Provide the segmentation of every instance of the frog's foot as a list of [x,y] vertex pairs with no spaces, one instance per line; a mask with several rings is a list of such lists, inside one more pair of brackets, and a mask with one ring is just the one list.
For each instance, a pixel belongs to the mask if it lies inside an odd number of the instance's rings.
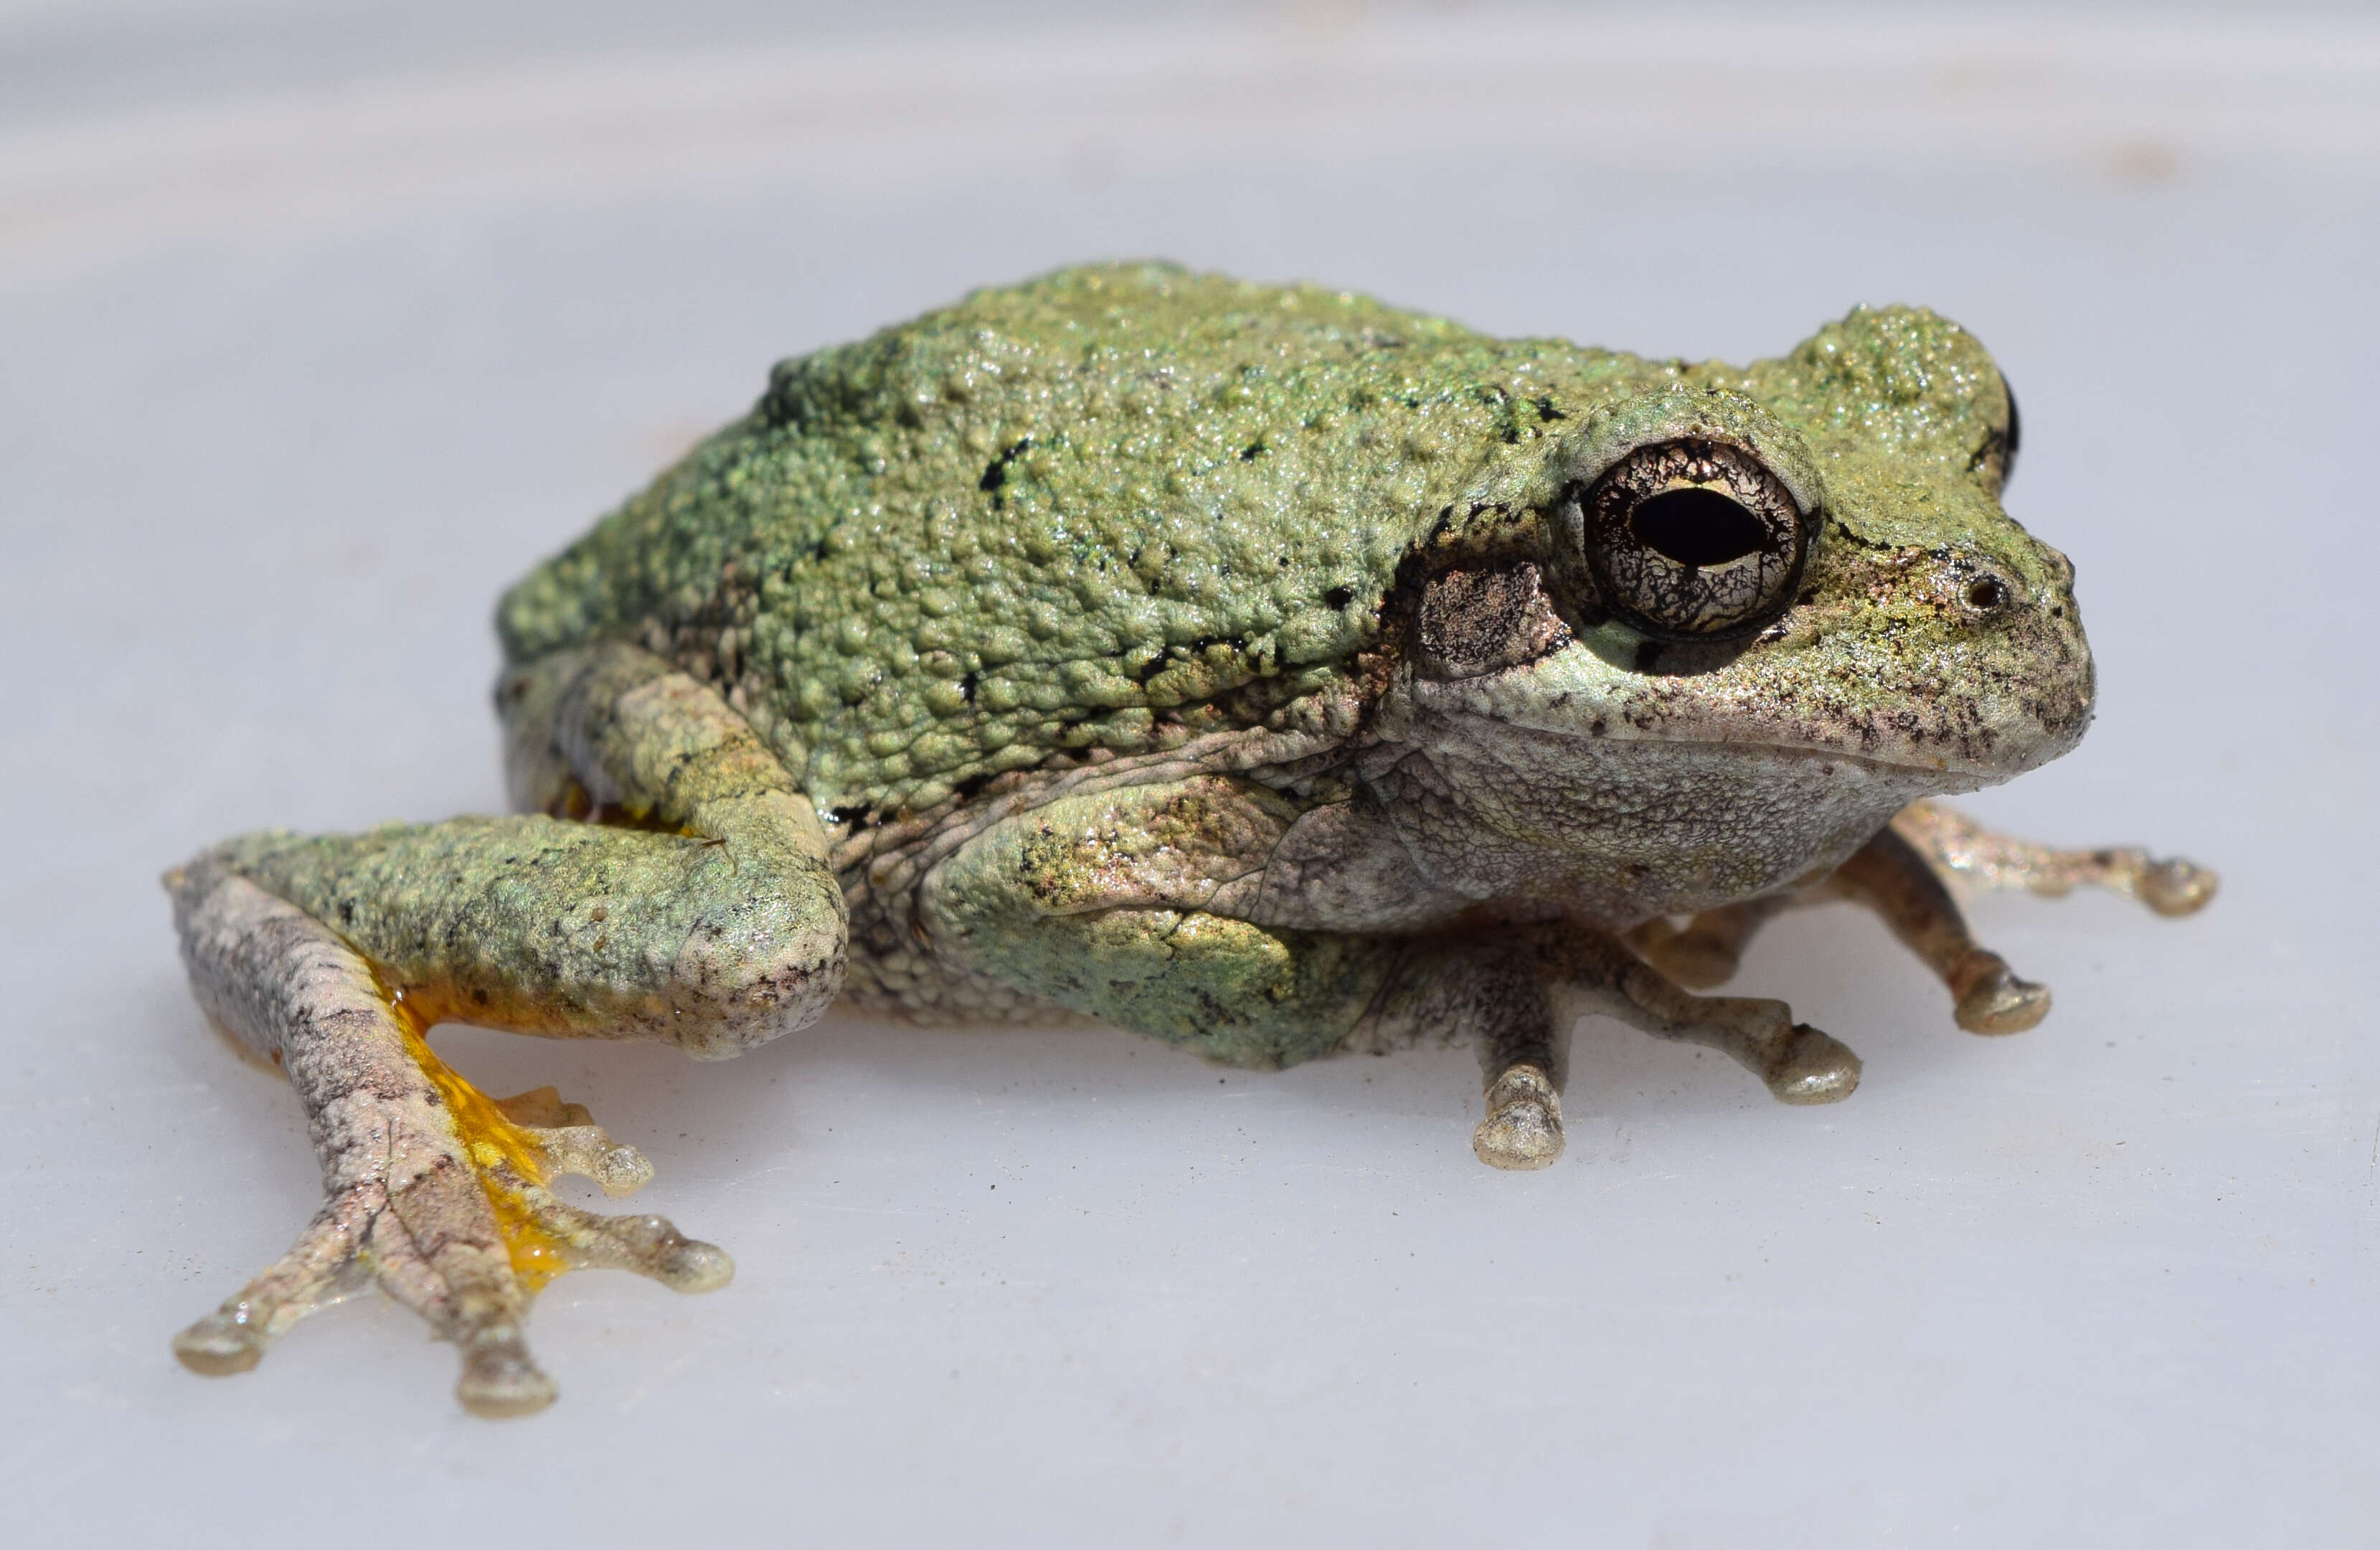
[[1976,947],[1945,978],[1955,999],[1954,1019],[1960,1028],[1974,1034],[1998,1035],[2026,1031],[2040,1023],[2050,1009],[2053,998],[2047,986],[2018,977],[1999,955]]
[[532,1295],[557,1274],[587,1265],[631,1268],[684,1291],[724,1285],[733,1265],[718,1248],[686,1239],[658,1216],[599,1216],[557,1200],[546,1185],[555,1173],[583,1173],[614,1194],[636,1189],[651,1167],[547,1088],[499,1103],[483,1096],[436,1057],[407,1009],[391,999],[361,957],[311,917],[234,875],[198,862],[173,880],[193,986],[219,1027],[283,1064],[305,1106],[324,1171],[325,1203],[288,1254],[174,1341],[179,1359],[199,1373],[227,1374],[253,1367],[269,1343],[308,1314],[375,1284],[420,1314],[464,1355],[458,1398],[481,1415],[517,1415],[544,1408],[556,1392],[528,1350],[524,1323]]
[[1822,1031],[1795,1021],[1785,1002],[1766,999],[1696,996],[1682,987],[1663,972],[1610,938],[1588,935],[1563,942],[1564,981],[1587,1009],[1604,1012],[1656,1036],[1694,1043],[1722,1051],[1758,1075],[1779,1101],[1799,1105],[1835,1102],[1850,1096],[1859,1084],[1863,1063],[1852,1050]]
[[1487,1115],[1474,1132],[1475,1155],[1489,1166],[1510,1170],[1527,1170],[1548,1168],[1560,1156],[1564,1144],[1560,1100],[1550,1072],[1541,1064],[1524,1060],[1507,1067],[1486,1090]]
[[552,1403],[557,1390],[529,1353],[524,1328],[528,1302],[543,1284],[568,1269],[601,1266],[632,1269],[683,1291],[710,1290],[730,1279],[733,1265],[719,1249],[686,1238],[657,1215],[598,1215],[554,1198],[546,1181],[564,1172],[589,1177],[614,1196],[631,1192],[650,1177],[650,1165],[633,1148],[614,1144],[573,1104],[568,1124],[522,1125],[513,1116],[541,1117],[564,1107],[551,1087],[497,1104],[474,1092],[424,1047],[416,1053],[427,1075],[452,1101],[453,1132],[442,1135],[400,1102],[375,1115],[373,1103],[332,1122],[344,1131],[361,1121],[367,1145],[386,1138],[392,1166],[332,1184],[324,1205],[287,1255],[173,1342],[176,1356],[192,1370],[215,1375],[253,1367],[270,1342],[308,1314],[377,1283],[462,1350],[464,1369],[456,1392],[466,1407],[487,1417],[525,1414]]
[[2155,858],[2143,849],[2128,847],[2071,851],[2055,850],[1991,831],[1936,802],[1920,801],[1900,812],[1891,828],[1942,872],[1985,888],[2026,890],[2043,896],[2060,897],[2079,886],[2101,887],[2136,899],[2161,915],[2180,916],[2195,913],[2213,898],[2219,883],[2215,872],[2182,858]]
[[1998,1035],[2028,1030],[2040,1023],[2051,1008],[2049,987],[2016,975],[2002,957],[1976,944],[1958,905],[1927,855],[1895,827],[1881,831],[1835,872],[1826,889],[1871,911],[1942,980],[1953,998],[1955,1021],[1961,1028],[1976,1034]]

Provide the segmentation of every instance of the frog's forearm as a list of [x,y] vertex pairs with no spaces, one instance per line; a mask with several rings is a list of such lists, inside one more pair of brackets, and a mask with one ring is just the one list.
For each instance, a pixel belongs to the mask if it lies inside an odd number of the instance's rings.
[[938,956],[1117,1026],[1166,1038],[1228,1063],[1259,1068],[1292,1064],[1331,1050],[1366,1012],[1393,966],[1398,946],[1382,938],[1261,926],[1204,908],[1253,882],[1288,818],[1267,795],[1221,780],[1203,780],[1062,799],[980,834],[938,867],[920,893],[919,920]]
[[1893,820],[1893,830],[1942,872],[1973,885],[1995,889],[2022,889],[2047,897],[2060,897],[2078,886],[2099,886],[2140,900],[2161,915],[2192,914],[2212,899],[2218,884],[2216,874],[2185,859],[2155,857],[2136,846],[2060,851],[1989,830],[1937,801],[1919,801],[1903,809]]

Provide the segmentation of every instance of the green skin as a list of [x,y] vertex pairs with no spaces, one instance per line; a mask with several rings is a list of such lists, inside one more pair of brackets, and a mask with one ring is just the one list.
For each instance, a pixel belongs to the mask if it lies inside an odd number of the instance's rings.
[[[1553,341],[1503,341],[1343,293],[1249,285],[1148,265],[1065,271],[776,368],[762,402],[505,596],[497,618],[509,661],[596,640],[641,642],[728,692],[824,811],[872,814],[932,808],[972,779],[1038,767],[1060,750],[1162,750],[1206,732],[1253,724],[1288,701],[1340,691],[1381,631],[1400,567],[1426,542],[1544,546],[1543,512],[1593,421],[1671,387],[1717,388],[1765,409],[1768,433],[1806,445],[1847,547],[1950,551],[2004,570],[2031,592],[2064,594],[2064,562],[2008,519],[1996,500],[2010,401],[1997,369],[1971,334],[1923,310],[1857,311],[1784,357],[1745,369],[1649,360]],[[1742,668],[1791,654],[1815,718],[1858,727],[1907,708],[1910,659],[1932,650],[1974,651],[1972,629],[1906,587],[1846,621],[1819,650],[1799,641],[1747,654]],[[1819,609],[1863,586],[1856,565],[1824,575]],[[2005,652],[2006,671],[2026,673],[2028,640]]]
[[[374,1232],[402,1217],[411,1244],[504,1241],[461,1205],[407,1206],[411,1182],[348,1166],[395,1130],[436,1169],[480,1168],[428,1087],[395,1119],[352,1072],[400,1071],[403,1054],[374,985],[419,1013],[543,1034],[655,1037],[723,1056],[806,1023],[835,997],[921,1018],[1090,1016],[1251,1067],[1439,1036],[1479,1046],[1490,1108],[1474,1146],[1499,1167],[1541,1167],[1558,1152],[1565,1031],[1586,1010],[1728,1050],[1791,1102],[1847,1096],[1857,1059],[1774,1002],[1685,994],[1726,975],[1746,933],[1782,902],[1845,895],[1879,910],[1950,985],[1967,1027],[2028,1026],[2047,999],[1967,938],[1937,873],[1977,866],[1974,837],[1914,803],[2002,780],[2070,748],[2089,720],[2093,679],[2064,562],[2001,511],[2014,410],[1999,371],[1969,333],[1925,310],[1859,309],[1779,358],[1736,369],[1486,336],[1356,297],[1132,265],[1068,270],[776,368],[761,402],[507,594],[499,610],[514,800],[527,816],[227,842],[170,876],[194,985],[219,1025],[288,1068],[310,1108],[345,1244],[301,1250],[183,1338],[192,1365],[229,1371],[329,1292],[322,1265],[362,1263],[467,1350],[466,1402],[504,1414],[542,1403],[501,1269],[394,1271]],[[1665,448],[1715,444],[1770,482],[1787,527],[1773,602],[1734,634],[1650,623],[1591,538],[1595,481]],[[724,1278],[703,1244],[660,1250],[591,1217],[585,1262],[627,1264],[687,1286]],[[1991,876],[2048,889],[2049,854],[2027,851]]]

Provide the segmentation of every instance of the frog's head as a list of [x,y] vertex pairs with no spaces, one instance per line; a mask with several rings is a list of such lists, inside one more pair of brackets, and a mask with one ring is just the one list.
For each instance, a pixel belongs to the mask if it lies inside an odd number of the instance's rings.
[[1418,587],[1411,656],[1416,701],[1519,728],[1598,739],[1848,757],[1925,791],[1964,790],[2007,779],[2072,748],[2090,720],[2094,678],[2064,557],[2025,533],[1998,503],[2017,445],[2017,410],[1998,369],[1970,333],[1927,311],[1857,310],[1782,357],[1748,369],[1698,366],[1611,397],[1591,411],[1538,477],[1536,527],[1517,551],[1481,563],[1458,534]]

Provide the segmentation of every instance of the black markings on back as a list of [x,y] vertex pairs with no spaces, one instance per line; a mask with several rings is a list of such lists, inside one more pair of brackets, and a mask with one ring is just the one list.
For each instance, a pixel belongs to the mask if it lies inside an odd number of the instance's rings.
[[1008,466],[1033,445],[1033,438],[1029,435],[1020,439],[1002,451],[987,466],[979,481],[979,489],[991,494],[994,509],[1001,509],[1004,500],[1002,490],[1006,483]]

